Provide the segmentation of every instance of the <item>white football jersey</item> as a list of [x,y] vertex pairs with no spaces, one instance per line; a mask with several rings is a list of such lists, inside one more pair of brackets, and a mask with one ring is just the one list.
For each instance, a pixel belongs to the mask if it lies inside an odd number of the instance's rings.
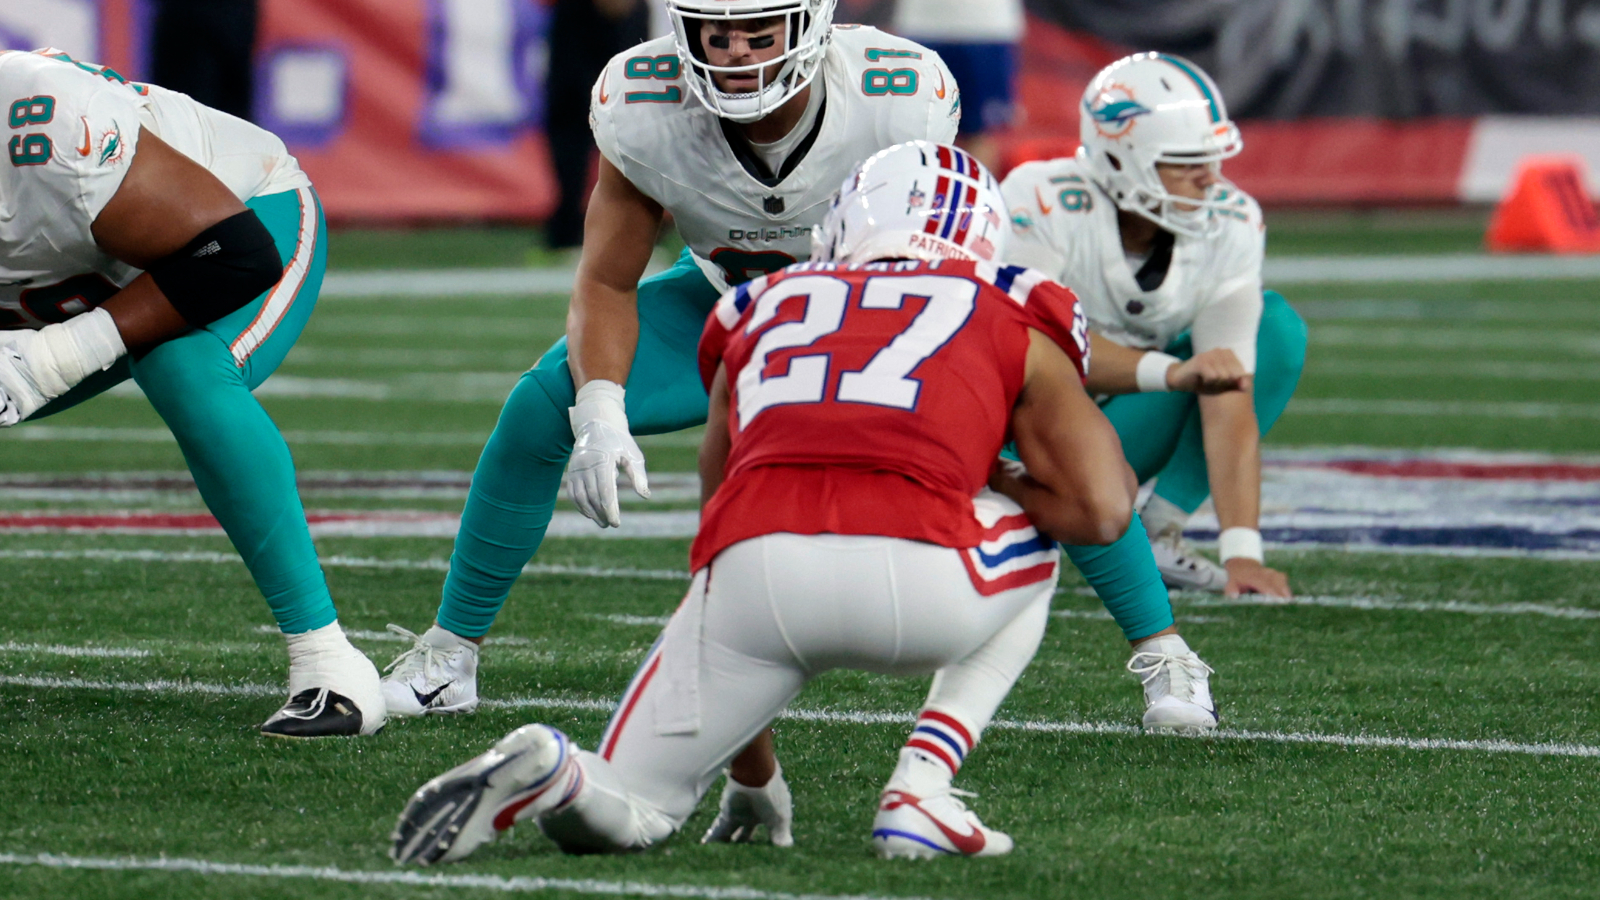
[[723,131],[723,121],[692,96],[681,77],[680,62],[671,37],[646,42],[612,58],[592,92],[591,123],[600,151],[635,187],[669,211],[696,261],[719,291],[809,257],[812,228],[821,223],[835,191],[861,160],[894,144],[918,138],[949,144],[959,125],[960,105],[958,86],[934,51],[867,26],[835,26],[823,64],[812,87],[824,89],[824,102],[813,143],[793,168],[773,183],[763,183],[740,162]]
[[311,185],[280,139],[252,124],[201,105],[183,94],[127,81],[112,70],[74,60],[57,50],[0,53],[0,115],[6,115],[3,133],[8,157],[0,162],[0,329],[37,328],[90,310],[141,273],[106,254],[94,242],[90,227],[120,186],[138,149],[141,126],[212,172],[242,200]]
[[[1221,228],[1205,237],[1176,236],[1166,276],[1154,290],[1144,291],[1136,280],[1136,271],[1123,249],[1114,201],[1094,184],[1083,167],[1071,157],[1023,164],[1012,171],[1001,185],[1012,219],[1013,230],[1008,243],[1007,261],[1041,271],[1076,292],[1093,331],[1116,343],[1146,350],[1163,350],[1179,335],[1193,326],[1200,311],[1222,299],[1241,292],[1261,295],[1265,235],[1261,209],[1251,197],[1228,184],[1218,197],[1233,204],[1217,214],[1225,219]],[[1253,371],[1253,346],[1240,356]],[[1253,339],[1256,326],[1251,322],[1246,333]],[[1259,299],[1253,307],[1259,319]]]

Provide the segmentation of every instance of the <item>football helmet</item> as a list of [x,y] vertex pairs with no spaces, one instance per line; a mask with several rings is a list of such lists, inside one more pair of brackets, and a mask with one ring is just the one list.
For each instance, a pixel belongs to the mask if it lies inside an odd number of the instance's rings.
[[[665,0],[686,82],[694,95],[719,117],[743,123],[760,120],[805,88],[819,72],[831,35],[832,20],[837,0]],[[714,66],[707,60],[699,34],[706,21],[725,21],[782,16],[786,22],[786,46],[780,56],[765,63],[742,66]],[[765,69],[781,61],[782,67],[770,84],[759,80],[757,90],[745,93],[729,93],[719,90],[712,76],[714,72],[756,74],[760,79]]]
[[812,260],[851,263],[893,258],[982,260],[996,263],[1004,257],[1008,212],[997,181],[975,158],[958,148],[919,140],[894,145],[866,159],[844,182],[823,222],[812,231]]
[[1149,218],[1168,230],[1198,237],[1220,226],[1224,218],[1213,213],[1225,207],[1217,198],[1225,184],[1212,185],[1204,199],[1181,197],[1166,192],[1156,168],[1157,163],[1210,165],[1219,174],[1221,160],[1237,155],[1244,145],[1238,129],[1228,117],[1222,97],[1214,82],[1195,64],[1175,55],[1150,52],[1128,56],[1101,70],[1086,88],[1081,107],[1079,160],[1120,209]]

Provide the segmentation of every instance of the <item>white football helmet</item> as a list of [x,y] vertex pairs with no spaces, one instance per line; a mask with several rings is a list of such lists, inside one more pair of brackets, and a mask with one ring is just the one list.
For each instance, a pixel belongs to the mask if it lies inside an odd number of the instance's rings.
[[[837,0],[665,0],[686,82],[692,93],[716,115],[739,123],[760,120],[805,88],[819,71],[831,36],[832,19]],[[716,67],[708,63],[700,37],[701,26],[708,20],[726,21],[780,16],[786,19],[786,46],[782,55],[764,64]],[[719,90],[711,74],[715,72],[756,74],[760,79],[764,69],[781,61],[782,67],[770,84],[761,79],[757,91],[745,93],[727,93]]]
[[1230,121],[1217,85],[1192,62],[1169,54],[1149,52],[1126,57],[1100,71],[1086,89],[1082,102],[1080,130],[1081,144],[1076,155],[1100,187],[1110,195],[1119,208],[1149,218],[1166,229],[1190,236],[1200,236],[1221,225],[1223,218],[1213,213],[1225,207],[1216,198],[1223,184],[1213,185],[1205,199],[1180,198],[1164,190],[1155,163],[1208,164],[1219,174],[1221,160],[1237,155],[1244,145],[1237,127]]
[[1007,208],[996,180],[977,160],[959,148],[919,140],[894,145],[868,158],[846,179],[822,223],[812,231],[812,260],[851,263],[894,258],[979,260],[996,263],[1003,258],[1007,233]]

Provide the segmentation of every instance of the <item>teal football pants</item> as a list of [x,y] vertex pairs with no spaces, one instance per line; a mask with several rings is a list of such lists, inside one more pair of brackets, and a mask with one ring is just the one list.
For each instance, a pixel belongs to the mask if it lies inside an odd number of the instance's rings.
[[[550,521],[574,441],[568,412],[576,393],[568,366],[567,341],[563,336],[516,382],[475,470],[437,616],[439,625],[463,637],[486,635],[521,570],[539,548]],[[720,295],[685,252],[671,269],[639,282],[640,338],[626,386],[626,407],[632,434],[643,435],[675,431],[705,423],[709,400],[698,375],[697,352],[705,321]]]
[[[1174,393],[1127,394],[1114,398],[1101,407],[1121,438],[1128,459],[1141,483],[1153,477],[1157,478],[1155,493],[1189,513],[1197,509],[1210,494],[1198,402],[1194,394]],[[1304,366],[1307,344],[1307,325],[1278,292],[1266,291],[1257,342],[1257,364],[1254,382],[1254,404],[1260,432],[1264,436],[1277,421],[1291,399]],[[1194,352],[1187,332],[1166,349],[1168,353],[1187,360]]]
[[206,505],[221,524],[266,599],[281,630],[294,634],[331,624],[337,616],[306,523],[288,447],[273,421],[251,394],[279,366],[296,341],[315,307],[326,265],[326,230],[320,204],[310,188],[256,197],[247,202],[273,236],[287,269],[277,285],[248,305],[210,325],[161,344],[136,360],[126,357],[43,408],[30,422],[72,407],[132,377],[171,430],[178,443]]

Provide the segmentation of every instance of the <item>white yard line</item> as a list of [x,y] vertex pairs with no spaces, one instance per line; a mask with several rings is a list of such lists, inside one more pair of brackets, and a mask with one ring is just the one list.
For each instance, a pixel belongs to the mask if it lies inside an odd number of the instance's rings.
[[1194,593],[1180,593],[1174,599],[1177,605],[1191,607],[1312,607],[1363,610],[1458,613],[1472,615],[1537,615],[1555,618],[1590,620],[1600,619],[1600,609],[1529,603],[1477,604],[1454,601],[1410,601],[1365,597],[1327,596],[1297,596],[1288,600],[1260,595],[1249,595],[1233,598]]
[[[1494,256],[1479,254],[1450,254],[1446,255],[1368,256],[1269,256],[1262,274],[1268,287],[1310,283],[1429,283],[1492,280],[1600,279],[1600,257]],[[551,268],[501,268],[422,270],[333,271],[325,276],[320,296],[329,298],[491,296],[570,293],[574,283],[573,269]]]
[[1375,415],[1417,417],[1432,417],[1447,416],[1481,418],[1540,419],[1600,419],[1600,404],[1563,402],[1476,401],[1466,402],[1390,399],[1299,398],[1290,402],[1287,412],[1298,415]]
[[[201,551],[112,550],[108,549],[52,550],[25,549],[21,550],[0,550],[0,559],[39,560],[93,560],[113,562],[243,564],[236,554]],[[683,571],[577,566],[554,564],[529,564],[522,569],[525,574],[654,580],[689,581],[689,574]],[[440,559],[415,560],[360,558],[334,555],[321,557],[323,567],[392,570],[418,570],[442,572],[448,571],[448,560]]]
[[150,651],[136,648],[114,648],[110,647],[27,644],[12,642],[0,643],[0,652],[78,657],[140,658],[151,656]]
[[166,872],[210,876],[311,880],[366,885],[390,885],[494,891],[508,894],[558,891],[599,895],[648,897],[703,898],[707,900],[903,900],[889,895],[852,895],[792,894],[738,886],[722,887],[677,883],[619,882],[585,879],[428,873],[414,870],[354,870],[326,867],[242,864],[191,858],[83,857],[50,853],[28,854],[0,853],[0,864],[77,870]]
[[[1462,740],[1297,732],[1219,729],[1205,736],[1214,739],[1297,744],[1321,744],[1345,747],[1374,747],[1411,750],[1445,750],[1573,757],[1600,757],[1600,746],[1565,743],[1540,743],[1499,740]],[[287,688],[260,684],[212,684],[190,681],[155,680],[136,682],[38,676],[0,675],[0,685],[42,688],[157,693],[191,693],[239,696],[282,696]],[[992,722],[990,729],[1036,733],[1139,735],[1143,733],[1137,726],[1113,723],[1005,719]],[[910,713],[795,709],[784,712],[779,718],[820,723],[869,725],[914,723],[916,716]],[[512,709],[542,709],[610,712],[615,703],[603,700],[530,697],[483,700],[484,707]]]
[[[385,446],[483,446],[489,433],[434,432],[430,433],[404,432],[288,431],[282,434],[289,444],[316,445]],[[176,442],[168,430],[151,428],[81,427],[42,425],[29,425],[6,431],[6,440],[57,442],[168,443]]]

